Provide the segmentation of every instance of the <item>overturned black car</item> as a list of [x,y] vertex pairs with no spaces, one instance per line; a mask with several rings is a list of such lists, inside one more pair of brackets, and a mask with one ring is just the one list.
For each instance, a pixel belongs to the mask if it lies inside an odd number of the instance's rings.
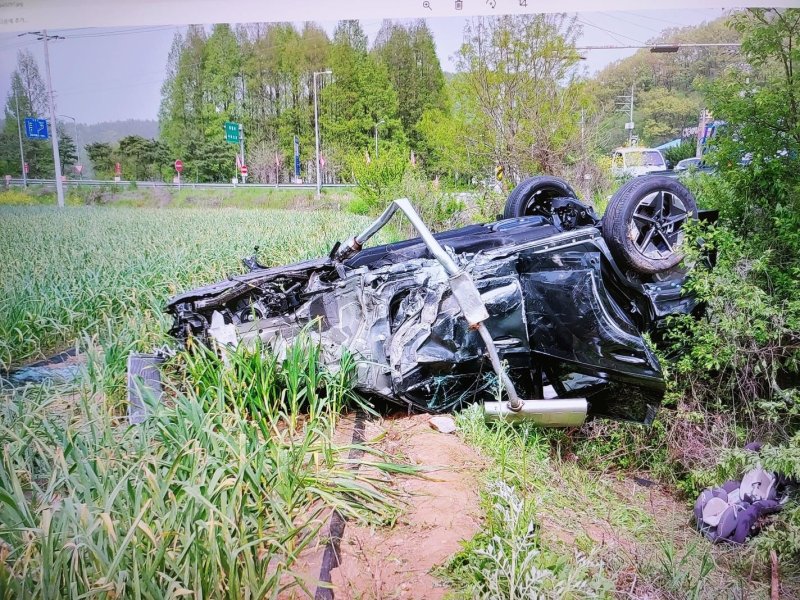
[[[685,223],[699,216],[694,197],[684,186],[670,177],[650,176],[630,181],[613,196],[603,219],[579,199],[566,181],[552,177],[535,177],[522,182],[509,196],[502,219],[432,235],[406,199],[396,200],[366,231],[334,247],[328,257],[268,269],[247,258],[249,273],[181,294],[170,301],[166,310],[175,317],[171,333],[181,343],[192,337],[219,348],[260,341],[279,346],[306,331],[321,345],[326,363],[335,367],[344,350],[358,358],[357,389],[366,395],[383,398],[414,411],[445,412],[476,402],[485,403],[488,417],[528,418],[547,426],[579,425],[589,415],[651,423],[665,390],[661,367],[641,335],[658,331],[666,316],[696,311],[696,301],[680,292],[686,273],[679,263]],[[418,238],[377,247],[361,248],[398,210],[405,213],[419,234]]]

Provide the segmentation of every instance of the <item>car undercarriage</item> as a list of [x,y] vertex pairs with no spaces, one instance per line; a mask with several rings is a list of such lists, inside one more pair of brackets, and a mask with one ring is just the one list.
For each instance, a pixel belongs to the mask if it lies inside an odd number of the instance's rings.
[[[657,191],[636,188],[638,201],[612,202],[603,220],[562,181],[555,178],[532,178],[510,195],[504,218],[432,235],[407,199],[397,200],[362,233],[334,247],[328,257],[266,269],[253,258],[244,260],[251,272],[183,293],[166,306],[174,321],[170,333],[182,345],[192,338],[220,351],[240,345],[279,350],[303,334],[320,345],[324,364],[335,369],[346,353],[357,360],[356,389],[367,397],[380,398],[416,412],[446,413],[473,403],[484,403],[488,418],[525,418],[547,426],[577,426],[588,417],[607,417],[650,424],[666,389],[661,368],[643,334],[657,336],[667,316],[697,311],[697,301],[681,292],[686,273],[679,263],[684,224],[698,215],[690,192],[672,180],[658,179]],[[418,238],[367,248],[362,246],[398,212],[404,213],[418,232]],[[621,243],[615,239],[619,223],[608,224],[609,215],[630,209]],[[646,233],[636,227],[647,220],[655,223]],[[626,255],[626,242],[634,241],[634,250]],[[637,269],[637,260],[654,263]],[[662,237],[661,250],[653,240]]]

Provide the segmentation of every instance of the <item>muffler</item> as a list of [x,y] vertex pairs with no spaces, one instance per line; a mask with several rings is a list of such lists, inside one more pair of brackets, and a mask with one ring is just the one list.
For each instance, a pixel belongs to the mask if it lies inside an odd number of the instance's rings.
[[486,422],[492,422],[501,421],[512,422],[528,421],[543,427],[577,427],[583,424],[586,418],[588,406],[585,398],[563,399],[552,399],[522,400],[512,407],[510,402],[490,402],[484,403],[484,417]]

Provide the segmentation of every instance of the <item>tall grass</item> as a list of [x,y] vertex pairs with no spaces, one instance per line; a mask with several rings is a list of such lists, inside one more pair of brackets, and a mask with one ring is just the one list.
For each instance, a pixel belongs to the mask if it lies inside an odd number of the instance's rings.
[[63,212],[51,207],[0,207],[0,370],[72,344],[83,335],[108,341],[123,330],[143,349],[159,342],[167,323],[162,312],[164,303],[173,294],[241,272],[240,258],[252,254],[255,245],[260,246],[260,261],[271,266],[326,254],[334,242],[348,237],[365,226],[369,219],[339,213],[225,209],[173,209],[72,207]]
[[354,519],[376,522],[392,519],[391,493],[380,474],[403,469],[367,447],[367,460],[375,468],[357,471],[347,467],[349,446],[333,444],[332,434],[339,409],[350,400],[351,363],[333,374],[319,367],[319,349],[301,340],[280,360],[268,353],[239,351],[226,356],[227,365],[212,353],[202,351],[178,356],[169,401],[155,408],[153,416],[141,427],[126,427],[92,396],[89,378],[75,400],[61,398],[54,389],[31,388],[2,399],[0,406],[0,598],[207,598],[275,598],[281,591],[296,587],[312,592],[295,568],[299,555],[314,542],[332,509]]

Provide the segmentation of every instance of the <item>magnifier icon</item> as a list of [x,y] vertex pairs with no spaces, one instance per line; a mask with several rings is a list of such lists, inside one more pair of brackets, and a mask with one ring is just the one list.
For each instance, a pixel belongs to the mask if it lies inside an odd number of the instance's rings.
[[423,3],[423,8],[428,8],[426,9],[432,10],[431,3],[427,0],[425,0]]

